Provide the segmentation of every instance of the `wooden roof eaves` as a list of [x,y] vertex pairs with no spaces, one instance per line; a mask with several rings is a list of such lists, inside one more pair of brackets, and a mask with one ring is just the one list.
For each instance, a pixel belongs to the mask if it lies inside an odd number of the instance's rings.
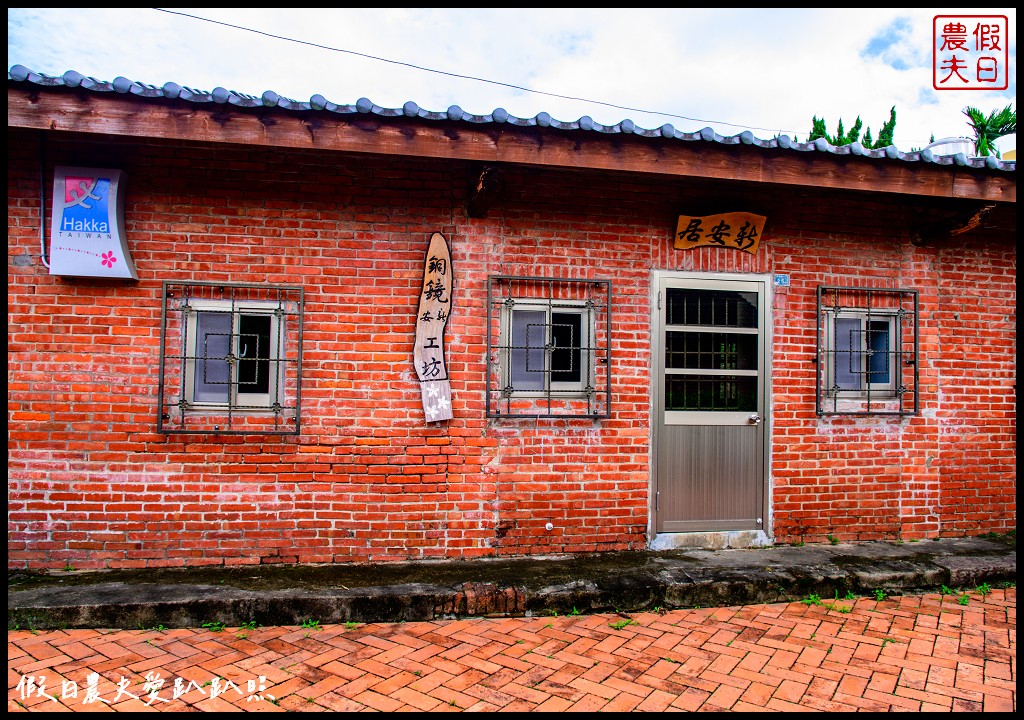
[[273,108],[241,108],[220,104],[198,104],[175,100],[139,99],[127,94],[102,94],[71,89],[41,91],[8,85],[8,127],[154,139],[388,155],[639,173],[660,176],[723,180],[825,189],[860,191],[1009,203],[1016,203],[1016,174],[926,163],[713,143],[618,135],[596,135],[541,127],[432,121],[361,114],[347,117],[325,112],[296,112]]

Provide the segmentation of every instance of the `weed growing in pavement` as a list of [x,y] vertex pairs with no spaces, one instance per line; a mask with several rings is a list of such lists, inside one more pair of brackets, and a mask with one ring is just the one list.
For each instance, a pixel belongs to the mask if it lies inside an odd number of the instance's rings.
[[213,632],[220,632],[224,630],[226,626],[223,622],[216,621],[212,622],[209,622],[202,624],[202,627],[208,629]]
[[1012,547],[1016,546],[1016,529],[1001,534],[996,532],[981,533],[978,537],[982,539],[990,540],[1006,544]]
[[940,595],[946,596],[947,595],[951,595],[955,594],[955,591],[943,584],[940,589]]
[[824,605],[819,595],[815,594],[811,594],[800,602],[804,603],[804,604],[817,606]]
[[840,543],[839,538],[830,534],[826,536],[828,537],[827,538],[832,545],[836,545]]
[[839,605],[838,590],[834,591],[834,598],[833,602],[824,604],[830,609],[842,613],[848,613],[852,611],[852,606],[847,606]]
[[886,600],[887,596],[883,589],[878,588],[873,591],[876,601],[880,602]]
[[320,626],[319,620],[308,619],[302,623],[301,627],[304,629],[323,629]]
[[344,626],[346,630],[356,629],[354,628],[358,627],[358,623],[350,621],[344,623]]
[[991,586],[987,583],[983,583],[976,588],[977,592],[984,597],[991,591]]
[[625,619],[609,625],[616,630],[620,630],[629,625],[634,623],[634,621],[629,619]]
[[886,637],[882,639],[882,648],[884,649],[885,646],[890,643],[896,643],[900,641],[896,638]]
[[75,569],[70,562],[68,562],[63,569],[66,572],[73,572],[76,570]]
[[581,615],[580,611],[574,606],[569,614],[569,616],[577,616]]
[[856,599],[856,595],[852,591],[847,591],[847,592],[844,597],[844,599],[850,600],[854,600]]
[[963,592],[961,596],[958,598],[957,603],[960,605],[964,606],[968,605],[970,599],[967,592]]

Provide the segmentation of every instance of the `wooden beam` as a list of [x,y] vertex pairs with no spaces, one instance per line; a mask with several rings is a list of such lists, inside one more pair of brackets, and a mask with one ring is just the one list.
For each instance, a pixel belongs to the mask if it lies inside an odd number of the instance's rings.
[[370,114],[346,116],[325,112],[297,112],[274,108],[239,109],[233,106],[135,98],[129,95],[104,95],[82,90],[41,90],[9,87],[8,127],[209,143],[225,143],[274,148],[293,148],[586,169],[796,186],[1016,203],[1016,174],[940,166],[924,163],[739,146],[577,131],[569,132],[546,128],[386,118]]

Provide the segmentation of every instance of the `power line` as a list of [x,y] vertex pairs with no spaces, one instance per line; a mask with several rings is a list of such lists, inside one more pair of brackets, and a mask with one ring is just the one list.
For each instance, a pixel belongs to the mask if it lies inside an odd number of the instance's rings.
[[[455,78],[465,79],[490,84],[530,93],[568,100],[583,102],[633,112],[637,112],[681,119],[698,123],[705,123],[772,132],[781,133],[781,129],[736,124],[724,121],[704,120],[668,112],[654,111],[584,98],[542,91],[508,83],[462,74],[448,72],[341,48],[334,47],[274,34],[234,24],[161,8],[153,8],[154,10],[260,35],[274,39],[356,56]],[[786,131],[795,134],[797,131]]]

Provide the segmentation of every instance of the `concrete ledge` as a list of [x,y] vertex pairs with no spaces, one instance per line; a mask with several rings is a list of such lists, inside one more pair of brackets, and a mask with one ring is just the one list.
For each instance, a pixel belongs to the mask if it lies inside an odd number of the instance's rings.
[[226,568],[35,575],[9,572],[8,627],[45,629],[80,627],[120,628],[199,627],[212,621],[235,627],[254,620],[261,625],[299,625],[312,618],[324,623],[417,621],[466,616],[513,616],[741,605],[793,601],[815,594],[823,598],[883,591],[890,595],[937,591],[942,587],[973,589],[983,583],[1016,582],[1016,547],[978,538],[915,543],[876,543],[710,550],[643,551],[590,556],[381,566],[251,567],[235,572]]

